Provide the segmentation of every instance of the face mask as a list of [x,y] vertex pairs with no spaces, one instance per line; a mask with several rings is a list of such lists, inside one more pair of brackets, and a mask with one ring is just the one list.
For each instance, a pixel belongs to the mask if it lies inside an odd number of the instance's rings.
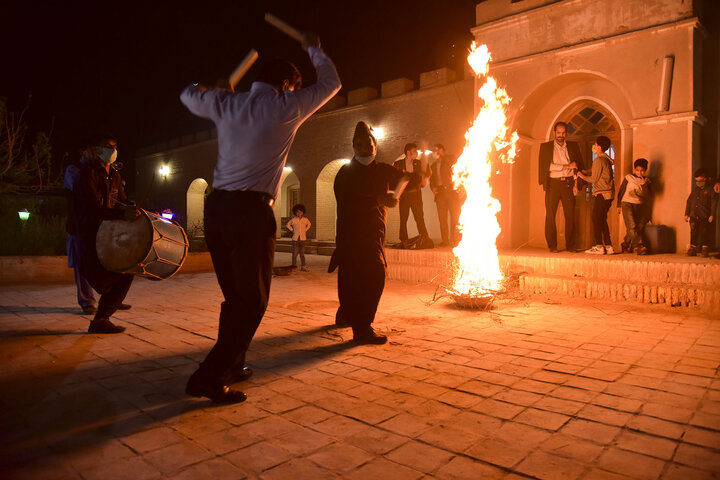
[[366,166],[373,162],[374,158],[375,159],[376,155],[372,155],[363,157],[356,155],[353,157],[360,163]]
[[115,162],[117,158],[117,150],[112,148],[106,147],[99,147],[98,155],[100,160],[103,164],[109,165]]

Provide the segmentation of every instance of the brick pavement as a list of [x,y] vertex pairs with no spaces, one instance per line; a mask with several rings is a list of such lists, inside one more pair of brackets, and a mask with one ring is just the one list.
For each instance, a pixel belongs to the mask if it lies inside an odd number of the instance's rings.
[[352,346],[348,330],[331,328],[336,302],[335,277],[322,272],[328,257],[311,257],[312,272],[274,279],[269,310],[248,356],[256,375],[243,386],[250,399],[241,405],[219,406],[183,395],[185,380],[213,343],[221,294],[212,274],[184,274],[162,283],[137,279],[128,298],[134,309],[116,316],[129,329],[125,335],[107,336],[84,334],[89,318],[78,314],[71,285],[4,286],[0,294],[0,477],[12,479],[233,478],[290,479],[521,479],[687,479],[718,478],[720,467],[720,322],[706,315],[664,307],[631,307],[556,298],[527,297],[496,305],[490,312],[460,310],[444,299],[428,305],[434,291],[431,285],[412,286],[389,281],[375,325],[391,337],[387,346]]

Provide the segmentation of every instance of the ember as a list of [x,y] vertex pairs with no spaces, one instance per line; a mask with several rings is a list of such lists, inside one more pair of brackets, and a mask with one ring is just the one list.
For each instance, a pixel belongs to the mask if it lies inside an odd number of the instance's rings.
[[466,199],[462,207],[459,222],[462,237],[457,247],[453,249],[456,261],[454,282],[448,293],[453,297],[458,305],[467,308],[481,308],[487,306],[495,294],[503,291],[503,275],[500,269],[496,242],[500,229],[496,216],[502,205],[493,197],[490,182],[494,162],[512,163],[516,153],[517,132],[510,132],[506,122],[506,109],[511,99],[504,89],[498,87],[495,79],[487,75],[491,55],[485,45],[478,46],[473,42],[468,60],[479,79],[485,75],[485,81],[477,93],[483,105],[472,125],[466,133],[466,145],[453,170],[453,180],[457,188],[466,192]]

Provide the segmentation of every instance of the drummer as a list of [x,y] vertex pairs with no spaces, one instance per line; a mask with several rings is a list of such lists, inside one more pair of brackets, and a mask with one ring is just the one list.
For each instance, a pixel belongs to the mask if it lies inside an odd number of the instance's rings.
[[139,213],[136,208],[130,205],[124,190],[124,183],[117,169],[113,164],[117,158],[117,141],[112,135],[103,134],[95,137],[90,143],[87,153],[88,161],[82,165],[78,181],[73,191],[76,229],[80,240],[80,271],[94,289],[101,295],[95,315],[88,328],[88,333],[122,333],[126,328],[111,322],[110,318],[120,307],[130,308],[122,303],[128,293],[134,275],[111,272],[102,267],[98,258],[96,248],[96,236],[102,220],[117,219],[133,220]]

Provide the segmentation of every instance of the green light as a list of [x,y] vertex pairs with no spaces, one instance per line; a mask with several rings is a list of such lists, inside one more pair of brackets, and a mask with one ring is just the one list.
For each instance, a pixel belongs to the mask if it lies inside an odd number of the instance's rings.
[[24,222],[28,220],[30,216],[30,212],[26,209],[23,209],[17,212],[20,219]]

